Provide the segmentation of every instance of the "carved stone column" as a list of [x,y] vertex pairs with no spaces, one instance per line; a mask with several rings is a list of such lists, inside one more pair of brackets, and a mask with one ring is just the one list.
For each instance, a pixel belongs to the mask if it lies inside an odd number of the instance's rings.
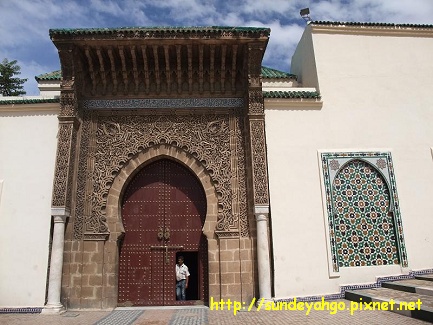
[[63,262],[64,242],[65,223],[66,219],[69,215],[69,211],[62,209],[52,209],[53,218],[54,224],[50,268],[48,288],[48,299],[47,303],[42,311],[43,314],[57,314],[66,310],[60,301]]
[[267,299],[271,298],[271,286],[270,265],[269,250],[268,227],[268,220],[269,210],[268,206],[255,206],[255,213],[257,229],[257,254],[258,266],[259,286],[260,298],[264,298]]
[[254,213],[256,218],[257,232],[257,249],[259,290],[260,298],[271,299],[271,280],[268,226],[269,204],[267,164],[265,133],[264,104],[262,91],[261,70],[261,63],[266,45],[262,43],[251,43],[248,49],[248,79],[249,83],[248,94],[248,107],[247,120],[249,139],[250,165],[254,206]]

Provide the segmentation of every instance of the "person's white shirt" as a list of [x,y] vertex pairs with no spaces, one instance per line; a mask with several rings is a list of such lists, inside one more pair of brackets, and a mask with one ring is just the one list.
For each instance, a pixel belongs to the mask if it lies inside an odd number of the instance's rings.
[[190,277],[190,274],[188,270],[188,267],[184,264],[183,263],[180,267],[177,263],[176,265],[176,280],[178,281],[182,280],[186,280],[189,275]]

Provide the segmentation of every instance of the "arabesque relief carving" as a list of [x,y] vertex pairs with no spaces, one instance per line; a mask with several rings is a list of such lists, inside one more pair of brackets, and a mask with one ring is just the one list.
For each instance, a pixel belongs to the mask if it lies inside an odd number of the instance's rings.
[[[205,112],[186,114],[176,114],[170,111],[152,110],[145,113],[132,115],[125,112],[116,112],[116,114],[106,114],[96,111],[86,111],[84,117],[80,151],[74,232],[75,238],[109,232],[105,220],[105,209],[107,195],[114,178],[131,157],[156,144],[165,143],[175,146],[194,156],[210,174],[218,196],[218,217],[216,231],[223,233],[237,233],[247,237],[249,233],[247,215],[244,139],[242,131],[244,121],[239,110],[232,110],[222,113]],[[238,204],[233,204],[234,198]],[[232,186],[235,181],[237,186]]]
[[254,114],[263,115],[264,113],[263,93],[261,89],[257,89],[259,90],[250,90],[249,93],[249,102],[248,100],[249,106],[249,114]]
[[76,116],[76,103],[74,91],[69,90],[67,91],[62,91],[60,98],[61,109],[60,114],[59,116],[64,117],[71,117]]
[[253,173],[254,183],[254,201],[255,205],[269,205],[268,185],[267,170],[266,154],[265,149],[264,120],[250,120],[250,131],[252,154]]
[[72,143],[73,131],[73,123],[63,123],[59,125],[58,140],[58,146],[56,158],[55,180],[53,186],[52,207],[62,207],[67,205],[67,194],[68,182],[68,176],[70,157],[70,152]]

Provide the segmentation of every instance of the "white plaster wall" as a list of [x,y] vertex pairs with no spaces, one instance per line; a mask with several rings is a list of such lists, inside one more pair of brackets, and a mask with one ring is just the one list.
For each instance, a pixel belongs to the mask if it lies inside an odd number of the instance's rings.
[[48,250],[51,218],[50,211],[56,148],[57,142],[56,136],[58,127],[57,112],[52,110],[40,111],[26,111],[25,105],[21,105],[23,111],[7,112],[0,106],[0,181],[3,181],[0,200],[0,264],[0,307],[39,307],[44,305],[48,262]]
[[[298,45],[292,57],[291,64],[291,73],[297,75],[297,80],[300,86],[308,87],[312,87],[317,89],[317,91],[320,91],[317,78],[317,74],[316,67],[314,50],[312,40],[312,34],[309,32],[304,32]],[[307,26],[307,31],[311,30],[309,26]]]
[[52,98],[60,96],[60,81],[58,80],[42,80],[38,82],[38,87],[40,92],[40,96],[47,98]]
[[[431,151],[433,140],[433,95],[433,62],[430,55],[433,51],[433,38],[414,37],[366,36],[327,34],[314,34],[303,38],[312,44],[301,44],[299,49],[314,50],[319,85],[324,107],[314,110],[301,110],[288,106],[284,108],[273,108],[271,104],[266,105],[266,129],[270,186],[271,214],[275,276],[275,296],[279,298],[337,293],[340,285],[375,282],[376,276],[396,275],[408,272],[397,265],[374,267],[341,268],[338,277],[330,277],[328,270],[328,252],[329,244],[325,237],[325,223],[318,155],[318,150],[343,151],[369,150],[373,149],[391,151],[393,160],[410,271],[433,268],[433,211],[430,206],[433,195],[433,162]],[[305,65],[301,58],[311,62],[311,54],[300,51],[296,65]],[[303,78],[304,86],[316,86],[314,78]],[[305,71],[295,65],[294,70]]]
[[292,88],[298,86],[298,82],[295,80],[287,80],[263,78],[262,85],[262,90],[265,91],[286,91],[288,86]]

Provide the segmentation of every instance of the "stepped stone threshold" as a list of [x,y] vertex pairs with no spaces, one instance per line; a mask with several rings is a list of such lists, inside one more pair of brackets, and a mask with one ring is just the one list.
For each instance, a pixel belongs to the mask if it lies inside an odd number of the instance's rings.
[[433,323],[433,274],[428,275],[416,276],[412,279],[387,282],[383,282],[381,287],[369,289],[355,290],[348,290],[345,294],[346,299],[353,301],[366,303],[363,308],[369,308],[376,309],[383,307],[373,303],[377,302],[379,303],[386,302],[390,303],[392,299],[395,303],[393,309],[388,305],[388,310],[399,314]]

